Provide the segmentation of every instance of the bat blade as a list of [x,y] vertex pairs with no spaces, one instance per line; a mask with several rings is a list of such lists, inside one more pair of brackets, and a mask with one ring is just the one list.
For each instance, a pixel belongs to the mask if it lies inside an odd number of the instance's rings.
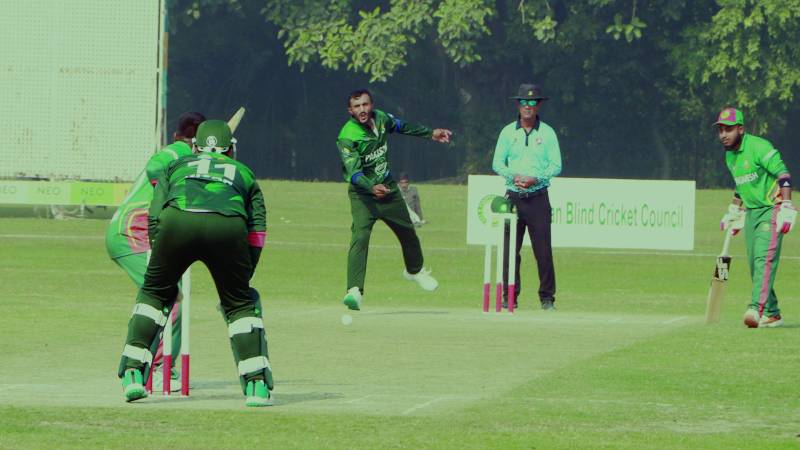
[[246,111],[244,107],[240,107],[234,114],[227,122],[232,133],[236,131]]
[[720,319],[721,306],[724,294],[725,287],[727,283],[731,260],[731,256],[717,256],[716,265],[709,290],[705,319],[705,324],[717,323]]

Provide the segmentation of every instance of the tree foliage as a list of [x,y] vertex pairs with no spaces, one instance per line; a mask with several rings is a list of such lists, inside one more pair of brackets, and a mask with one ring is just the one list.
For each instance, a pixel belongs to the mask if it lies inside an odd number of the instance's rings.
[[[294,102],[299,92],[303,102],[279,113],[270,103],[268,141],[293,150],[291,176],[307,177],[298,161],[325,151],[331,144],[310,138],[294,128],[304,123],[303,111],[335,110],[328,134],[335,134],[343,108],[341,99],[329,95],[369,81],[382,106],[416,119],[454,128],[462,154],[424,157],[419,164],[409,157],[411,144],[400,144],[400,158],[428,178],[487,171],[496,134],[515,114],[506,99],[521,81],[541,82],[553,99],[543,110],[547,121],[558,129],[564,149],[567,175],[694,178],[702,185],[717,185],[727,180],[710,125],[714,113],[728,103],[745,109],[750,130],[775,134],[769,137],[781,145],[787,121],[798,115],[793,103],[800,80],[800,48],[796,44],[800,27],[800,0],[669,0],[658,2],[628,0],[175,0],[170,13],[175,20],[173,44],[222,20],[250,36],[245,47],[233,36],[215,35],[207,52],[228,52],[232,63],[253,83],[270,83],[260,102]],[[182,77],[188,99],[192,87],[203,82],[196,77]],[[241,72],[231,79],[230,92],[243,87]],[[198,40],[187,40],[186,49]]]
[[686,31],[692,39],[687,51],[695,56],[678,65],[688,82],[694,87],[718,84],[726,100],[761,116],[758,127],[759,131],[766,131],[769,122],[778,118],[792,105],[800,80],[800,48],[797,44],[800,33],[800,0],[726,0],[719,2],[720,8],[698,28]]

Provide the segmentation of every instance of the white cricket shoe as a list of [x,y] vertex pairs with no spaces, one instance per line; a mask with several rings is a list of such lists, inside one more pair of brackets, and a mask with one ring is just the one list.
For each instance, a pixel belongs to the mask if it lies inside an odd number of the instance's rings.
[[342,302],[345,305],[351,310],[360,310],[363,298],[359,288],[357,287],[351,287],[347,292]]
[[[163,392],[163,375],[161,369],[162,365],[158,365],[155,369],[153,373],[153,392],[157,392],[159,393]],[[181,382],[180,375],[177,369],[173,368],[171,372],[170,392],[181,392]]]
[[759,321],[759,328],[775,328],[783,326],[783,320],[780,314],[770,317],[763,315]]
[[745,313],[743,319],[744,324],[749,328],[759,328],[759,323],[761,318],[757,310],[749,309]]
[[403,277],[407,280],[412,281],[416,281],[423,290],[429,291],[433,291],[437,289],[438,285],[438,281],[430,275],[432,270],[423,268],[417,273],[412,275],[405,269],[403,273]]

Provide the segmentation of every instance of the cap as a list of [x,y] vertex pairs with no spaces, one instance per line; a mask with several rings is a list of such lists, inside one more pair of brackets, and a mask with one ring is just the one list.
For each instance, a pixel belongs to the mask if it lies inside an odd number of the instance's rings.
[[744,125],[744,118],[742,112],[735,108],[731,107],[727,107],[720,111],[717,117],[717,121],[713,125]]
[[194,142],[198,149],[203,152],[209,152],[222,153],[228,150],[228,149],[234,141],[230,128],[226,122],[221,120],[206,120],[198,126]]
[[549,97],[543,96],[541,86],[534,84],[520,84],[517,95],[509,98],[520,100],[520,99],[533,100],[548,100]]

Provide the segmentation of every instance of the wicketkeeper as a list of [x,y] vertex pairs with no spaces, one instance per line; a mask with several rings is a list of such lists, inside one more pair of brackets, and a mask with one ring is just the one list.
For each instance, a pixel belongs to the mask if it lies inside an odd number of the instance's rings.
[[792,181],[788,170],[779,153],[769,141],[745,132],[743,113],[732,107],[726,107],[719,113],[716,123],[719,139],[725,148],[725,161],[736,185],[734,196],[727,213],[722,217],[721,228],[728,226],[734,234],[744,228],[749,266],[753,285],[751,299],[743,319],[746,327],[780,327],[783,322],[773,286],[778,267],[783,234],[788,233],[794,225],[797,213],[791,202]]
[[208,120],[199,125],[193,149],[196,153],[173,162],[158,181],[149,211],[148,223],[152,254],[128,329],[128,333],[119,368],[126,400],[131,401],[146,397],[143,382],[147,377],[159,336],[178,291],[177,283],[184,272],[195,261],[203,261],[208,268],[215,283],[226,320],[232,348],[248,406],[272,405],[271,393],[273,382],[261,309],[249,290],[249,281],[257,265],[266,235],[266,211],[262,193],[252,171],[245,165],[229,157],[235,150],[235,140],[227,123],[219,120]]

